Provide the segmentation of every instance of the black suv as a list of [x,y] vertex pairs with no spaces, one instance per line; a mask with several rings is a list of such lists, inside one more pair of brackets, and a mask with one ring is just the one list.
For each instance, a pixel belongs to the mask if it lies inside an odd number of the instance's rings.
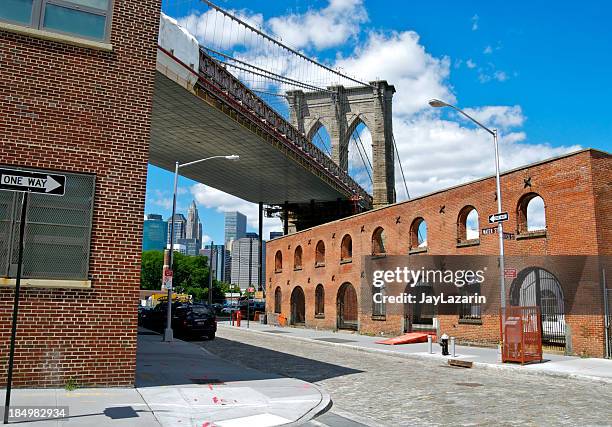
[[[215,338],[215,334],[217,329],[216,317],[213,310],[207,305],[196,303],[196,304],[176,302],[172,306],[172,329],[176,335],[204,337],[211,340]],[[165,327],[166,323],[167,303],[160,303],[154,308],[149,320],[149,325],[143,325],[162,332]]]

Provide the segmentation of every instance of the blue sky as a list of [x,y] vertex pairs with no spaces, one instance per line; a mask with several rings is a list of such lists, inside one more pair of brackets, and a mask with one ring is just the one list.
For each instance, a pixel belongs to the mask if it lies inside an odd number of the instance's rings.
[[[509,168],[576,149],[590,147],[611,151],[612,141],[611,108],[604,102],[612,98],[612,66],[610,21],[612,6],[603,1],[586,2],[520,1],[421,2],[350,0],[310,1],[217,0],[217,4],[258,22],[268,32],[274,32],[292,45],[322,61],[342,67],[366,79],[383,78],[396,85],[397,92],[394,101],[394,131],[412,194],[421,194],[491,173],[489,157],[481,161],[481,151],[487,154],[489,140],[469,124],[450,112],[433,111],[424,104],[430,97],[442,97],[472,111],[479,119],[499,128],[502,136],[502,167]],[[204,233],[219,242],[223,240],[223,216],[220,210],[239,208],[250,216],[250,228],[254,229],[256,211],[253,207],[210,189],[195,189],[192,181],[180,180],[179,211],[185,211],[190,200],[196,197],[204,225]],[[168,217],[172,174],[150,166],[147,188],[146,213],[161,213]],[[198,10],[206,11],[197,0],[164,0],[164,11],[177,19]],[[331,22],[334,32],[323,42],[308,22]],[[449,147],[465,147],[465,153],[452,160],[442,156]],[[279,227],[280,223],[267,220],[266,231]],[[403,54],[385,55],[385,49]],[[410,173],[417,168],[428,173]]]

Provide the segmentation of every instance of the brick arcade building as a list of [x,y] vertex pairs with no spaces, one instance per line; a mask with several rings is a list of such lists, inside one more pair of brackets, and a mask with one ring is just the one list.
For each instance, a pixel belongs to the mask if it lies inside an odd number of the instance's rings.
[[[366,256],[387,257],[398,255],[427,264],[428,255],[478,255],[491,265],[493,281],[499,283],[497,261],[499,250],[497,234],[483,236],[481,229],[489,227],[487,216],[497,211],[494,176],[475,181],[309,229],[267,242],[266,268],[267,311],[272,320],[276,314],[284,315],[290,324],[326,329],[353,329],[366,334],[398,335],[404,332],[432,329],[439,334],[446,333],[465,342],[492,344],[499,341],[499,285],[481,293],[487,294],[492,302],[488,308],[472,307],[459,313],[436,313],[435,308],[425,306],[397,309],[372,303],[371,294],[363,291],[372,285],[364,279]],[[517,269],[517,278],[506,280],[506,299],[509,305],[539,305],[542,313],[544,343],[571,354],[604,356],[605,340],[601,269],[612,254],[612,197],[609,186],[612,181],[611,155],[591,148],[509,171],[501,175],[503,211],[509,212],[509,221],[504,223],[504,231],[514,235],[504,243],[508,263]],[[536,290],[529,302],[529,286]],[[570,255],[569,260],[550,255]]]
[[[24,277],[18,327],[14,377],[14,386],[63,386],[70,379],[83,386],[128,386],[134,383],[136,356],[137,306],[139,295],[140,258],[153,91],[161,0],[62,1],[58,2],[35,0],[28,2],[2,2],[0,13],[0,167],[59,173],[67,176],[66,196],[62,197],[35,195],[31,196],[25,246]],[[16,234],[21,197],[20,193],[0,192],[0,382],[5,382],[16,267]]]

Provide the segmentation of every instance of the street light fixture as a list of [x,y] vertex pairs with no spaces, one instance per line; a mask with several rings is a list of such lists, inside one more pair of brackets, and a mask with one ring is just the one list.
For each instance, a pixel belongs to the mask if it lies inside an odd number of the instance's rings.
[[[178,175],[179,169],[184,167],[189,166],[209,160],[220,158],[228,160],[236,161],[240,159],[239,155],[221,155],[213,156],[194,161],[181,164],[176,160],[175,166],[173,196],[172,214],[170,219],[171,223],[170,234],[170,243],[169,266],[172,271],[173,265],[174,243],[174,220],[176,208],[176,204],[178,180]],[[164,342],[173,342],[173,332],[171,323],[172,315],[172,288],[168,289],[167,314],[167,324],[164,333]]]
[[[438,108],[443,107],[450,107],[464,116],[473,122],[493,136],[495,152],[496,184],[498,213],[502,213],[502,202],[500,182],[499,160],[498,137],[498,133],[497,129],[491,130],[463,111],[455,106],[437,99],[431,99],[429,102],[429,106]],[[500,262],[500,281],[501,303],[501,309],[504,310],[506,305],[504,273],[505,268],[504,257],[504,241],[502,221],[498,221],[499,250]]]

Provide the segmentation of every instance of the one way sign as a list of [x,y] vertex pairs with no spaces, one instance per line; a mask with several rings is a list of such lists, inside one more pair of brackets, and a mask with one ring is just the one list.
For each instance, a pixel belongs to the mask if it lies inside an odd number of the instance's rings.
[[493,223],[507,221],[509,218],[508,212],[499,212],[501,213],[492,214],[488,216],[488,219],[489,223]]
[[41,193],[51,195],[64,196],[65,190],[66,177],[62,175],[23,171],[7,169],[0,169],[0,190],[13,191],[29,191],[33,193]]

